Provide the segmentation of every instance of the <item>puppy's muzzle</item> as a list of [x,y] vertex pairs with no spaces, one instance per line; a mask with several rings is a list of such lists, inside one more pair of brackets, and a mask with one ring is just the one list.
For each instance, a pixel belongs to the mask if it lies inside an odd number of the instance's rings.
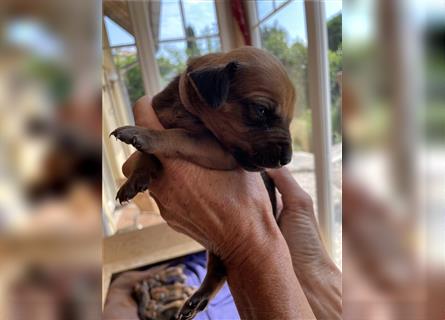
[[283,166],[287,164],[291,161],[292,157],[292,148],[290,143],[283,143],[279,144],[273,143],[275,144],[264,144],[260,146],[255,146],[254,152],[248,153],[240,149],[235,150],[234,155],[238,162],[245,170],[250,171],[258,171],[267,168],[278,168]]
[[286,143],[280,144],[267,145],[263,148],[255,155],[255,159],[252,159],[257,165],[263,168],[278,168],[283,166],[287,164],[291,161],[292,155],[292,149],[290,143]]

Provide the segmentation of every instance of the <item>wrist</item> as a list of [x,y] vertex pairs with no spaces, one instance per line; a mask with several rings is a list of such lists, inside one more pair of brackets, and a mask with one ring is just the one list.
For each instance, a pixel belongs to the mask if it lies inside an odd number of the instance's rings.
[[281,233],[276,223],[271,217],[268,221],[264,222],[260,225],[257,223],[253,225],[246,224],[227,236],[226,240],[216,250],[217,255],[220,256],[227,268],[241,269],[246,265],[249,267],[254,266],[259,262],[273,259],[273,256],[288,253],[288,248],[286,242]]
[[247,239],[242,245],[238,247],[238,250],[234,250],[227,262],[228,266],[231,267],[238,269],[236,270],[245,269],[259,271],[259,269],[266,269],[268,264],[273,263],[284,256],[289,256],[289,251],[286,243],[283,237],[278,233],[271,233],[262,235],[258,234]]
[[257,238],[247,250],[225,263],[227,270],[227,280],[231,290],[241,318],[246,319],[314,319],[313,313],[293,270],[288,247],[283,237],[279,234],[273,234],[263,239]]
[[342,319],[342,290],[341,273],[332,260],[328,259],[325,263],[321,262],[312,268],[306,268],[298,270],[294,267],[295,273],[300,284],[317,319]]

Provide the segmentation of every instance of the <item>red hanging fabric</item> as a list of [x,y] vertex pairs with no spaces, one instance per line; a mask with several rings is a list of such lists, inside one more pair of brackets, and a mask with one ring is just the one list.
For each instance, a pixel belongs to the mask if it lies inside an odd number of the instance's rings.
[[231,4],[232,14],[236,21],[242,34],[244,41],[245,45],[251,45],[251,39],[250,30],[247,22],[245,17],[246,13],[243,6],[242,0],[231,0]]

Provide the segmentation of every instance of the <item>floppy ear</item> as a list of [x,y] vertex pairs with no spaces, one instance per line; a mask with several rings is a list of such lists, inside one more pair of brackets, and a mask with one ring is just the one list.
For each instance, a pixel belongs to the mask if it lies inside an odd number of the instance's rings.
[[210,107],[215,109],[222,105],[226,101],[229,92],[230,82],[239,66],[238,62],[233,61],[222,67],[210,67],[190,72],[188,75],[200,95]]

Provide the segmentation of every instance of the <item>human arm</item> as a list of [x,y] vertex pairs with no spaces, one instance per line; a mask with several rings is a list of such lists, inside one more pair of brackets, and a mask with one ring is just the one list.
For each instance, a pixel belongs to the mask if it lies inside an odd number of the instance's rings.
[[295,273],[300,283],[317,319],[341,319],[342,311],[342,292],[341,273],[329,256],[323,243],[315,216],[311,197],[301,188],[286,168],[267,171],[281,194],[283,207],[278,222],[282,233],[289,247]]
[[[160,208],[161,214],[171,227],[192,237],[221,258],[226,266],[228,282],[241,317],[245,319],[315,319],[292,268],[292,263],[288,248],[272,215],[268,196],[259,174],[252,174],[239,169],[225,172],[205,169],[182,160],[159,157],[163,166],[162,174],[150,184],[149,188]],[[148,100],[141,100],[135,107],[136,124],[158,130],[162,129]],[[132,168],[132,159],[139,157],[135,155],[128,160],[123,169],[128,175]]]

